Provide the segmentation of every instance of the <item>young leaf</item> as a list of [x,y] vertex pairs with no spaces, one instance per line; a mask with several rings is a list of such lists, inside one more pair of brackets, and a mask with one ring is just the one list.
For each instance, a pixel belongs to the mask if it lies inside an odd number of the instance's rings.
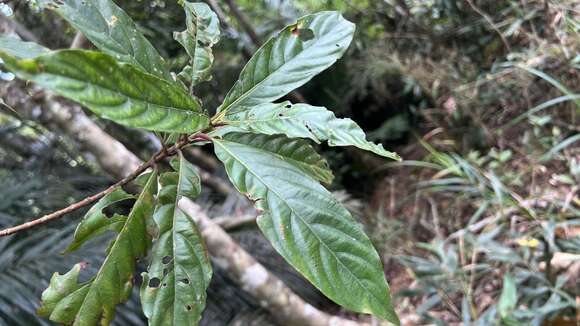
[[363,130],[351,119],[339,119],[330,111],[323,107],[317,107],[304,104],[292,104],[288,102],[281,103],[266,103],[250,108],[240,108],[226,115],[223,122],[229,126],[225,130],[217,133],[223,134],[229,130],[240,130],[268,134],[284,134],[289,137],[309,138],[316,142],[327,141],[330,146],[354,146],[391,159],[400,160],[399,156],[395,153],[386,151],[381,144],[375,144],[366,140],[366,136]]
[[172,79],[163,59],[158,52],[142,34],[133,21],[123,10],[110,0],[60,0],[53,3],[52,8],[75,28],[80,31],[100,50],[114,57],[119,61],[129,63],[138,67],[149,73],[168,80]]
[[358,312],[371,313],[398,324],[398,319],[391,304],[389,289],[384,276],[379,256],[360,226],[324,187],[280,155],[259,147],[254,147],[238,142],[239,135],[231,135],[221,139],[213,139],[216,154],[224,164],[229,177],[237,189],[255,200],[256,207],[264,211],[257,221],[261,230],[279,253],[292,265],[327,296],[338,304]]
[[185,49],[191,58],[191,65],[188,65],[180,75],[183,78],[193,85],[209,79],[210,75],[210,70],[213,63],[213,54],[211,49],[219,40],[220,36],[219,21],[217,16],[206,3],[197,3],[183,2],[186,15],[186,24],[187,28],[184,32],[174,33],[174,37]]
[[186,161],[180,151],[178,161],[172,164],[177,172],[177,178],[172,174],[166,176],[163,187],[169,190],[169,194],[160,197],[160,204],[157,208],[154,217],[159,233],[153,249],[152,261],[147,273],[143,273],[143,282],[141,290],[141,299],[143,310],[149,321],[149,325],[197,325],[205,306],[206,290],[209,285],[212,273],[211,266],[203,241],[195,223],[191,218],[178,208],[177,203],[183,196],[196,197],[200,192],[200,179],[192,165]]
[[65,50],[54,52],[31,59],[18,60],[4,52],[0,53],[6,67],[21,78],[35,82],[41,86],[84,105],[100,116],[127,126],[159,131],[182,133],[190,133],[198,131],[209,125],[209,118],[202,112],[199,102],[188,95],[181,87],[139,70],[128,64],[118,63],[111,57],[99,52],[75,50]]
[[145,255],[150,243],[146,230],[146,221],[151,215],[153,211],[153,196],[157,183],[157,173],[151,173],[148,181],[123,226],[109,248],[108,253],[102,265],[96,275],[90,281],[80,284],[77,281],[82,264],[76,265],[71,271],[64,275],[54,274],[48,287],[43,293],[41,306],[38,311],[39,315],[47,317],[52,321],[68,325],[79,326],[107,325],[113,320],[115,312],[115,306],[128,300],[133,284],[133,273],[135,266],[135,261]]
[[0,51],[3,51],[17,58],[22,59],[30,59],[48,53],[49,49],[46,48],[33,42],[26,42],[19,39],[15,37],[5,36],[0,36]]
[[248,107],[278,99],[294,89],[306,83],[313,77],[330,66],[343,55],[351,41],[356,26],[345,19],[338,12],[321,12],[303,17],[294,24],[287,27],[261,47],[248,62],[242,71],[240,77],[226,96],[218,111],[228,111],[237,107]]
[[117,214],[109,217],[103,212],[104,209],[114,204],[125,200],[134,198],[134,196],[126,193],[120,187],[98,201],[86,214],[82,221],[78,225],[74,235],[74,240],[65,251],[65,253],[73,251],[79,248],[83,243],[107,231],[114,231],[118,232],[126,222],[126,216],[122,216]]

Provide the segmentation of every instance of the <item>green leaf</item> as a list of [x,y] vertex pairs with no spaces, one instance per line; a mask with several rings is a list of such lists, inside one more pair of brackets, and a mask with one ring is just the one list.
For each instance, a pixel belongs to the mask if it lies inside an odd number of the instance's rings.
[[307,82],[316,75],[330,66],[343,55],[351,41],[356,26],[345,19],[337,12],[321,12],[300,18],[297,23],[287,27],[263,45],[248,62],[242,71],[240,77],[226,96],[218,111],[228,111],[237,107],[250,106],[270,102],[279,98]]
[[73,251],[79,248],[85,242],[109,230],[118,232],[126,222],[126,216],[118,215],[116,214],[110,217],[104,214],[103,210],[108,207],[114,204],[125,200],[134,198],[134,196],[126,193],[120,188],[118,188],[107,195],[100,200],[88,211],[83,219],[79,224],[75,232],[73,241],[65,251],[65,253]]
[[219,19],[207,4],[203,3],[197,3],[183,2],[186,15],[186,23],[187,29],[182,32],[174,33],[174,38],[184,47],[191,58],[191,65],[188,65],[179,76],[183,78],[193,85],[205,80],[209,80],[211,67],[214,59],[211,48],[219,41],[220,37]]
[[133,274],[136,260],[146,255],[150,242],[146,229],[146,221],[151,215],[153,211],[153,196],[157,183],[157,175],[153,172],[123,226],[109,248],[108,253],[102,265],[97,273],[90,281],[79,284],[77,280],[83,264],[77,264],[71,271],[64,275],[54,274],[48,287],[43,293],[41,306],[38,311],[39,315],[47,317],[52,321],[68,325],[80,326],[107,325],[113,320],[115,312],[115,306],[128,300],[133,284]]
[[227,138],[234,138],[237,143],[243,144],[270,152],[278,156],[282,159],[300,169],[315,179],[328,184],[332,183],[334,177],[332,172],[329,168],[327,161],[315,151],[315,149],[306,141],[299,139],[290,139],[282,135],[275,135],[273,136],[260,134],[242,133],[231,133]]
[[327,190],[303,171],[286,160],[282,155],[272,152],[265,148],[254,147],[238,142],[239,135],[231,135],[221,139],[213,138],[216,155],[224,164],[229,177],[237,189],[255,200],[255,206],[263,212],[257,221],[261,230],[279,253],[293,266],[328,297],[340,305],[357,312],[371,313],[398,324],[398,319],[391,304],[389,289],[383,273],[383,269],[379,256],[361,227]]
[[173,80],[165,64],[164,60],[157,51],[138,29],[134,22],[123,10],[110,0],[62,0],[54,2],[52,8],[75,28],[80,31],[100,50],[114,57],[119,61],[129,63],[138,67],[145,71],[170,81]]
[[147,273],[143,273],[143,283],[141,289],[141,299],[143,310],[149,321],[149,325],[197,325],[201,319],[201,315],[205,306],[206,290],[209,285],[212,273],[210,261],[201,236],[193,219],[179,209],[177,203],[183,196],[192,197],[198,196],[201,190],[200,179],[193,166],[184,159],[179,151],[179,159],[171,164],[177,172],[177,178],[172,174],[166,175],[164,188],[169,188],[173,196],[163,196],[156,210],[154,217],[159,233],[153,249],[152,260]]
[[502,319],[507,319],[515,308],[517,303],[517,290],[515,281],[512,275],[508,273],[505,273],[503,281],[503,287],[498,304],[498,310],[500,315]]
[[33,59],[18,60],[6,53],[0,52],[0,56],[8,69],[21,78],[35,82],[41,86],[80,103],[102,117],[127,126],[159,131],[182,133],[193,133],[208,126],[209,118],[202,112],[199,102],[188,95],[181,87],[141,71],[128,64],[118,63],[111,57],[99,52],[75,50],[63,50],[40,56]]
[[224,131],[216,132],[222,134],[231,131],[240,130],[268,134],[284,134],[289,137],[308,138],[316,142],[327,141],[330,146],[354,146],[391,159],[400,160],[399,156],[395,153],[386,151],[381,144],[375,144],[366,140],[366,136],[363,130],[351,119],[339,119],[330,111],[323,107],[312,106],[305,104],[292,104],[288,102],[281,103],[267,103],[250,108],[241,108],[226,115],[222,122],[232,127],[226,127]]
[[46,48],[33,42],[25,42],[15,37],[5,36],[0,36],[0,50],[20,59],[27,59],[32,58],[48,53],[49,49]]

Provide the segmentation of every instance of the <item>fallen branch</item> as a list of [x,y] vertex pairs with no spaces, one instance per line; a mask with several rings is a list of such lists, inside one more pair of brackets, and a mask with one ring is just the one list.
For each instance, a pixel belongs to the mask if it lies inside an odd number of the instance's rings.
[[236,217],[227,216],[217,217],[213,219],[213,222],[221,226],[224,230],[228,231],[236,229],[245,226],[253,225],[254,227],[256,224],[256,215],[244,215],[246,216]]
[[228,272],[244,290],[256,298],[262,307],[270,311],[272,315],[282,325],[343,326],[370,325],[367,323],[350,320],[328,314],[308,304],[283,283],[280,279],[272,274],[243,249],[218,225],[208,217],[199,205],[184,197],[178,202],[179,208],[195,220],[209,252],[215,260],[217,264]]

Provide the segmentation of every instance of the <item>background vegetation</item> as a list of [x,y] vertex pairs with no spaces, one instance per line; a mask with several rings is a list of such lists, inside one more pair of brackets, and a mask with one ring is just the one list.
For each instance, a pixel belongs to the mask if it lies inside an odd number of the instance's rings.
[[[573,0],[520,0],[498,1],[454,0],[265,0],[209,1],[221,9],[224,36],[217,48],[213,79],[200,86],[197,93],[217,105],[259,42],[303,14],[326,9],[339,10],[358,27],[347,56],[291,96],[334,109],[337,115],[355,119],[372,139],[399,153],[405,161],[395,164],[357,150],[321,149],[338,176],[332,186],[360,218],[381,254],[403,324],[472,325],[538,325],[558,321],[573,324],[580,320],[580,194],[580,4]],[[95,158],[56,127],[34,105],[14,111],[4,105],[0,111],[0,227],[4,227],[54,210],[107,186],[114,178],[101,170]],[[0,240],[0,325],[47,325],[34,315],[40,293],[46,286],[53,270],[63,271],[79,258],[97,265],[100,249],[96,242],[94,252],[78,252],[76,257],[59,255],[75,228],[69,222],[79,218],[82,212],[46,227]],[[183,30],[184,18],[178,3],[167,0],[117,1],[137,22],[156,47],[178,68],[187,60],[185,52],[172,40],[172,32]],[[267,313],[218,269],[210,289],[204,325],[263,325],[272,323]],[[344,315],[284,264],[251,225],[231,231],[239,242],[315,307]],[[28,33],[49,48],[69,47],[75,32],[52,13],[38,10],[38,2],[8,1],[21,33]],[[201,201],[217,216],[237,216],[251,212],[244,198],[207,189]],[[159,146],[147,136],[99,119],[97,123],[144,159]],[[136,300],[119,311],[118,325],[141,325]],[[196,163],[216,177],[224,177],[223,171],[215,170],[210,152],[198,154]]]

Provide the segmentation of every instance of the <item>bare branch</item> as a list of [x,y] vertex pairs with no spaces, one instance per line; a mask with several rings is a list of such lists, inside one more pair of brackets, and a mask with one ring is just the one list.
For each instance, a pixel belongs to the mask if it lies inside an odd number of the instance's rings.
[[100,192],[75,203],[64,208],[31,221],[9,228],[0,231],[0,237],[7,236],[60,218],[67,214],[93,203],[112,192],[117,188],[126,185],[147,170],[152,167],[158,162],[168,157],[176,154],[178,150],[187,145],[196,141],[203,140],[198,137],[202,134],[196,134],[178,142],[167,150],[162,150],[155,155],[148,161],[142,164],[135,170],[127,176],[104,190]]

